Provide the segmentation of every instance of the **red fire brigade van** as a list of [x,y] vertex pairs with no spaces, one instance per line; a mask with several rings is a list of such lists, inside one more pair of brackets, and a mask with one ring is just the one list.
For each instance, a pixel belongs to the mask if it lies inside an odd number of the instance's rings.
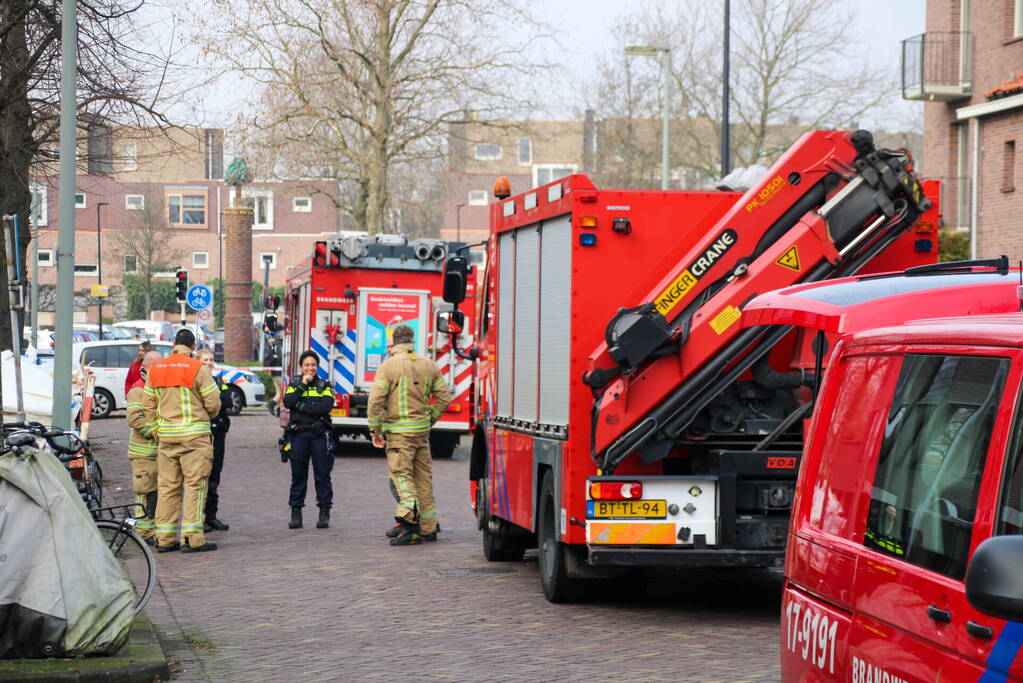
[[[441,298],[443,260],[463,245],[435,240],[410,240],[395,235],[355,236],[316,242],[311,258],[288,274],[285,295],[284,382],[298,370],[298,358],[305,349],[312,349],[320,357],[319,374],[334,387],[336,402],[331,418],[335,430],[343,436],[368,436],[366,409],[369,388],[384,357],[393,328],[401,323],[413,327],[417,352],[436,361],[452,388],[454,399],[431,431],[430,442],[434,457],[450,457],[461,436],[472,428],[472,412],[470,408],[471,364],[452,352],[450,334],[434,335],[432,327],[436,312],[450,308]],[[472,276],[467,284],[467,299],[473,299],[475,287]],[[468,332],[455,336],[457,343],[472,343]],[[287,412],[281,410],[282,424],[287,423]]]
[[781,624],[782,670],[785,681],[846,681],[878,683],[909,681],[1023,681],[1023,561],[1023,318],[1019,296],[1020,275],[1002,258],[987,265],[941,264],[894,274],[791,287],[756,298],[744,310],[743,326],[798,325],[833,348],[809,429],[793,506],[786,562]]

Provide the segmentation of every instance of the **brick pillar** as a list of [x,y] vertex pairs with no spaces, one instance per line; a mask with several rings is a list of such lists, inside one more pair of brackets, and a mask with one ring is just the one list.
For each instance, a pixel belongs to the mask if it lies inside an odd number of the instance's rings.
[[224,249],[225,275],[224,356],[226,364],[250,361],[252,357],[252,262],[251,258],[252,246],[251,232],[254,213],[252,207],[231,207],[223,209],[225,240]]

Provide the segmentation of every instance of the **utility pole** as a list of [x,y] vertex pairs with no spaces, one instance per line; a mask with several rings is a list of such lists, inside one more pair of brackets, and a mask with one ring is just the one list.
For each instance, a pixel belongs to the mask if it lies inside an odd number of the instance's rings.
[[[21,279],[21,265],[18,256],[19,244],[19,218],[17,214],[2,216],[5,224],[4,234],[7,270],[12,338],[12,348],[15,376],[15,384],[17,415],[17,421],[25,422],[25,418],[21,367],[21,336],[19,332],[19,313],[23,311]],[[13,221],[13,232],[10,226]]]
[[62,0],[60,131],[59,227],[57,247],[58,282],[57,287],[53,387],[53,427],[71,429],[71,366],[74,289],[76,134],[77,23],[76,0]]
[[262,259],[263,263],[263,294],[261,302],[261,311],[262,315],[259,334],[259,355],[258,362],[265,365],[265,351],[266,335],[262,322],[266,317],[266,302],[268,294],[269,271],[272,258],[270,255],[264,255]]
[[730,156],[730,123],[729,119],[730,99],[730,62],[730,0],[724,0],[723,69],[722,114],[721,149],[720,153],[721,161],[721,175],[723,179],[731,171]]
[[[102,271],[101,232],[101,225],[100,208],[109,205],[107,202],[99,202],[96,206],[96,213],[97,217],[96,221],[97,237],[97,272],[98,282],[101,286],[103,282]],[[98,319],[99,339],[103,340],[103,299],[102,292],[98,292]]]

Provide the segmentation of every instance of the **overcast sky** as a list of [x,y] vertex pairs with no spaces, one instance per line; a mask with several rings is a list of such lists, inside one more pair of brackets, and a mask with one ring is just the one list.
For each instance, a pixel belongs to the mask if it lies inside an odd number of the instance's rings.
[[[585,82],[596,78],[595,58],[615,45],[614,34],[617,17],[646,0],[547,0],[535,4],[541,13],[540,20],[556,28],[558,42],[566,49],[560,57],[566,71],[571,72],[569,82]],[[845,66],[852,72],[864,65],[888,68],[894,77],[898,77],[900,41],[924,31],[925,0],[830,0],[838,7],[852,7],[859,16],[858,33],[852,31],[848,39],[858,57],[857,62]],[[188,118],[200,118],[204,125],[229,125],[235,111],[244,106],[246,88],[232,87],[219,87],[198,108],[205,111],[189,113]],[[888,117],[884,111],[877,113],[874,120],[861,122],[866,126],[884,126],[886,119],[890,119],[889,127],[902,127],[922,116],[922,107],[917,103],[905,102],[897,99],[891,103],[892,116]],[[552,93],[552,97],[563,97],[569,93]],[[732,2],[732,11],[736,13],[738,2]],[[660,0],[668,5],[676,0]],[[708,2],[719,2],[723,0],[704,0]],[[916,127],[923,127],[920,119]]]

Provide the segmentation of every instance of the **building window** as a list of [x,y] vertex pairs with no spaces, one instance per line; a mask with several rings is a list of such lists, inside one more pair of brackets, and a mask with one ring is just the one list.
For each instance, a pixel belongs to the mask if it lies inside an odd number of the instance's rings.
[[172,190],[167,192],[166,196],[167,208],[167,222],[170,227],[205,228],[207,209],[206,205],[207,199],[206,190],[203,188],[202,192],[185,190],[177,191]]
[[32,199],[31,211],[33,223],[37,227],[47,225],[48,205],[48,189],[46,186],[33,183],[31,187]]
[[307,213],[311,212],[311,197],[293,197],[293,212],[300,213]]
[[1005,141],[1003,148],[1002,192],[1010,192],[1014,191],[1015,177],[1015,141]]
[[472,206],[484,206],[488,205],[488,195],[486,190],[473,190],[468,193],[468,204]]
[[192,252],[192,268],[205,269],[209,267],[209,252]]
[[125,210],[144,210],[145,199],[144,195],[138,194],[129,194],[125,196]]
[[124,273],[129,274],[133,274],[138,272],[138,256],[133,254],[131,255],[124,255],[123,268]]
[[1023,35],[1023,0],[1014,0],[1014,13],[1013,36],[1016,37]]
[[269,260],[269,267],[272,271],[276,269],[276,264],[277,256],[276,252],[261,252],[259,255],[258,266],[259,270],[263,270],[265,262]]
[[497,160],[502,158],[502,148],[500,144],[492,143],[479,143],[475,145],[474,152],[475,159],[480,160]]
[[[254,214],[253,219],[253,230],[273,230],[273,192],[268,190],[242,190],[242,198],[251,200]],[[229,195],[229,205],[233,207],[235,204],[234,194],[232,191]]]
[[533,166],[533,186],[538,187],[555,181],[572,174],[576,173],[578,167],[574,164],[538,164]]
[[125,145],[122,150],[122,171],[132,171],[137,170],[138,166],[137,159],[137,148],[135,144],[128,145]]
[[39,249],[37,255],[38,265],[42,267],[50,267],[54,265],[54,249]]
[[532,152],[531,139],[527,137],[522,137],[518,139],[518,163],[521,165],[528,165],[532,163]]
[[96,276],[98,272],[98,268],[96,264],[84,264],[76,263],[74,266],[74,272],[76,276]]
[[87,208],[87,202],[85,193],[75,193],[75,208],[81,209],[82,208]]

